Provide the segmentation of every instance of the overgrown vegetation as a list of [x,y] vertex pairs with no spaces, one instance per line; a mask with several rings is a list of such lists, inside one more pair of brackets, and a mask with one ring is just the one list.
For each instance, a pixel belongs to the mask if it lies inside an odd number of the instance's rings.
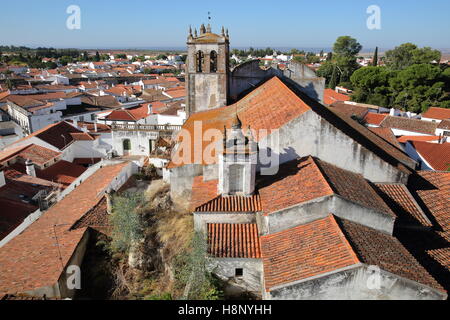
[[113,211],[110,217],[110,223],[113,227],[112,232],[111,250],[116,253],[119,252],[125,253],[129,251],[133,243],[142,239],[143,233],[142,210],[143,210],[142,206],[145,200],[144,194],[140,192],[132,193],[128,192],[121,195],[117,195],[113,197]]
[[169,186],[161,180],[153,180],[146,192],[142,193],[137,192],[118,195],[113,198],[113,213],[110,220],[113,228],[111,241],[107,247],[109,252],[114,283],[112,298],[119,299],[167,300],[187,298],[200,300],[221,298],[220,282],[211,275],[206,268],[208,260],[206,256],[206,242],[193,232],[193,217],[181,199],[174,199],[170,197]]
[[174,268],[175,274],[175,287],[182,289],[184,288],[183,298],[191,300],[217,300],[222,298],[223,293],[221,290],[221,282],[210,273],[207,267],[210,260],[207,255],[207,250],[206,239],[203,238],[201,233],[195,233],[189,246],[175,257],[175,264]]

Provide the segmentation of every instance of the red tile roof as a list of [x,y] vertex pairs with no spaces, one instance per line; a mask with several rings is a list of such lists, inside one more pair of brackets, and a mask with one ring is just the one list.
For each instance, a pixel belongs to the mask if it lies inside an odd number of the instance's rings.
[[3,163],[17,157],[23,158],[21,159],[25,160],[30,160],[37,165],[42,166],[52,160],[61,155],[61,153],[39,146],[40,145],[30,144],[32,145],[22,146],[6,150],[0,152],[0,163]]
[[258,184],[264,185],[259,190],[264,214],[267,215],[294,205],[309,201],[318,198],[336,194],[348,200],[361,205],[365,207],[384,212],[392,216],[396,216],[394,214],[364,178],[363,176],[340,168],[312,157],[308,157],[286,163],[280,166],[280,169],[277,175],[264,178]]
[[52,145],[60,150],[62,150],[69,145],[75,140],[71,134],[76,133],[84,133],[65,121],[62,121],[57,123],[49,125],[44,128],[39,130],[16,142],[16,143],[24,141],[32,137],[36,137]]
[[450,130],[450,119],[447,119],[443,120],[439,123],[438,128],[441,129],[446,130]]
[[36,205],[25,203],[21,201],[15,201],[8,199],[0,197],[0,206],[2,210],[0,217],[0,241],[5,237],[22,223],[26,217],[27,217],[38,209]]
[[[304,102],[293,92],[278,78],[274,77],[250,93],[233,105],[198,113],[191,115],[183,126],[184,130],[190,133],[191,138],[190,150],[192,150],[190,158],[180,163],[171,162],[168,167],[173,168],[181,165],[198,163],[201,164],[207,164],[203,158],[203,151],[208,144],[201,141],[203,136],[197,137],[194,136],[194,123],[198,121],[202,122],[202,128],[203,132],[213,128],[223,132],[225,126],[229,128],[235,116],[236,109],[244,128],[250,126],[254,130],[266,129],[269,135],[271,130],[280,128],[284,124],[296,118],[307,111],[311,110],[309,106]],[[179,148],[176,152],[177,157],[183,160],[182,150]],[[214,162],[217,163],[217,155],[214,155]],[[260,135],[257,140],[264,138]]]
[[381,127],[391,128],[396,129],[414,132],[423,133],[427,134],[434,135],[438,124],[432,122],[402,117],[387,116],[381,123]]
[[381,269],[439,290],[444,291],[442,287],[435,280],[417,261],[395,237],[389,235],[347,220],[336,218],[331,215],[322,219],[277,233],[260,237],[265,276],[266,291],[281,285],[287,285],[293,282],[309,278],[361,263],[379,266]]
[[283,164],[280,166],[278,174],[274,176],[270,176],[263,178],[261,184],[266,185],[259,189],[263,210],[266,215],[289,207],[304,202],[318,198],[334,194],[334,192],[322,174],[320,170],[314,161],[313,158],[309,157]]
[[375,125],[379,126],[384,119],[389,115],[387,114],[379,114],[370,112],[365,116],[364,121],[368,124]]
[[329,217],[283,231],[278,233],[261,236],[261,248],[264,268],[265,286],[267,291],[275,287],[282,285],[286,285],[290,283],[354,265],[359,263],[359,260],[341,231],[333,215]]
[[7,294],[21,293],[56,284],[83,236],[87,228],[71,230],[72,226],[101,200],[105,189],[125,167],[128,163],[122,163],[101,168],[73,191],[43,214],[41,218],[28,227],[25,231],[16,237],[0,249],[0,293]]
[[435,119],[439,120],[450,119],[450,109],[445,108],[431,107],[426,112],[422,114],[422,117],[427,118]]
[[383,270],[390,272],[397,275],[436,289],[445,292],[443,288],[400,242],[399,240],[392,236],[350,221],[336,218],[339,225],[342,231],[360,260],[367,265],[377,265]]
[[432,224],[426,216],[409,191],[404,184],[386,184],[376,183],[376,190],[386,203],[396,215],[398,217],[397,222],[403,223],[412,221],[423,226],[431,228]]
[[448,233],[448,241],[450,241],[450,172],[419,171],[417,176],[413,176],[407,187],[412,191],[412,192],[426,207],[437,225],[438,229]]
[[260,196],[258,194],[247,197],[243,196],[219,196],[201,205],[195,209],[195,212],[260,212],[262,209],[261,205]]
[[207,224],[208,240],[208,253],[214,257],[219,258],[254,258],[256,259],[261,258],[260,242],[258,229],[256,224]]
[[166,91],[166,95],[167,93],[172,99],[181,98],[186,96],[186,91],[183,87],[183,89],[177,90]]
[[389,128],[383,128],[379,127],[379,128],[374,127],[370,127],[369,130],[370,130],[386,141],[395,147],[401,149],[399,150],[403,150],[403,149],[399,142],[396,138],[391,129]]
[[405,143],[409,141],[436,141],[440,139],[440,137],[438,136],[402,136],[398,138],[398,141],[401,143]]
[[330,105],[330,108],[337,110],[342,113],[345,114],[350,117],[356,117],[360,119],[364,119],[364,118],[369,111],[369,108],[361,106],[343,103],[344,102],[334,102],[334,103]]
[[82,174],[86,171],[86,168],[76,164],[68,162],[64,160],[61,160],[46,169],[38,171],[37,176],[43,179],[54,182],[60,184],[64,188],[68,187],[71,184]]
[[138,107],[130,109],[113,110],[110,114],[105,117],[106,120],[115,121],[138,121],[145,118],[150,114],[148,111],[148,104],[143,104]]
[[426,162],[430,164],[434,170],[439,171],[446,171],[450,170],[450,144],[448,143],[439,144],[420,141],[411,141],[411,143],[416,150],[420,155],[422,157],[426,160]]
[[217,197],[217,189],[218,181],[217,179],[208,181],[203,181],[204,176],[198,176],[194,178],[192,187],[191,208],[193,210],[210,201]]

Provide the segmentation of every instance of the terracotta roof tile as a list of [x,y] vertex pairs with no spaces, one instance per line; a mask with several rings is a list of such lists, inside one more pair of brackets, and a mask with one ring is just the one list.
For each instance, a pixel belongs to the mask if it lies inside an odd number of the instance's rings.
[[364,119],[364,118],[369,111],[369,108],[356,105],[348,104],[341,102],[334,102],[334,103],[330,105],[330,108],[337,110],[342,113],[345,114],[350,117],[356,117],[360,119]]
[[38,177],[50,181],[60,184],[64,188],[68,187],[72,183],[82,174],[86,171],[86,168],[76,164],[68,162],[64,160],[61,160],[46,169],[37,172]]
[[192,188],[191,207],[192,211],[217,197],[217,187],[218,181],[217,179],[208,181],[204,181],[202,176],[198,176],[194,178]]
[[420,155],[422,157],[426,160],[426,162],[430,164],[434,170],[439,171],[445,171],[450,170],[450,143],[445,143],[441,144],[425,142],[421,141],[411,141],[412,145]]
[[390,128],[384,128],[378,127],[380,128],[371,127],[369,129],[387,142],[400,150],[403,150],[402,147]]
[[450,119],[450,109],[434,107],[430,107],[426,112],[422,114],[422,117],[427,118],[442,120],[446,119]]
[[[169,168],[175,167],[181,165],[197,163],[202,164],[206,163],[203,157],[203,150],[209,144],[201,141],[202,137],[195,138],[194,133],[194,123],[199,120],[202,124],[202,128],[203,132],[209,129],[216,129],[223,132],[225,125],[228,129],[235,116],[236,109],[244,129],[249,126],[254,130],[266,129],[269,135],[271,130],[280,128],[284,124],[296,118],[302,114],[310,110],[310,107],[305,103],[294,93],[278,78],[274,77],[250,93],[233,105],[207,111],[201,112],[191,115],[182,128],[190,133],[191,138],[191,158],[177,165],[173,161],[169,164]],[[182,152],[179,148],[176,152],[177,156],[183,158]],[[194,148],[195,143],[202,148]],[[217,154],[213,159],[217,164]],[[255,139],[260,140],[264,136],[259,136]]]
[[334,194],[334,192],[322,174],[312,157],[291,161],[280,166],[279,171],[275,176],[262,177],[260,181],[258,181],[257,186],[261,199],[263,211],[265,215],[287,208],[294,205],[321,197]]
[[33,144],[25,146],[22,146],[8,150],[2,151],[0,153],[0,163],[3,163],[17,157],[23,158],[21,159],[25,160],[30,160],[34,163],[42,166],[52,160],[61,155],[61,153],[57,152],[41,146]]
[[381,196],[386,203],[396,215],[400,223],[410,222],[414,222],[427,227],[431,227],[432,224],[414,199],[404,184],[385,184],[377,183],[375,188],[380,196]]
[[195,209],[195,212],[260,212],[262,209],[261,204],[260,197],[258,194],[247,197],[243,196],[219,196],[201,205]]
[[419,120],[417,119],[413,119],[402,117],[387,116],[381,123],[381,127],[397,129],[414,132],[429,134],[434,135],[438,124],[432,122]]
[[396,238],[392,236],[361,225],[342,219],[337,218],[338,223],[342,231],[361,261],[368,265],[378,265],[381,269],[439,290],[445,291],[442,287]]
[[368,124],[375,125],[379,126],[382,122],[388,115],[389,114],[379,114],[370,112],[364,117],[364,121]]
[[439,123],[438,127],[439,129],[450,130],[450,119],[446,119],[444,120],[443,120]]
[[450,283],[449,279],[450,267],[450,172],[420,171],[416,174],[411,176],[408,187],[415,198],[433,224],[433,229],[421,230],[402,228],[397,229],[397,235],[402,242],[416,258],[448,292],[450,289]]
[[32,137],[36,137],[52,145],[60,150],[64,149],[75,140],[71,134],[76,133],[84,133],[65,121],[62,121],[57,123],[49,125],[35,132],[14,143],[22,142]]
[[265,286],[267,291],[277,286],[283,285],[329,272],[360,263],[348,242],[341,232],[333,215],[329,217],[273,234],[261,236],[261,248],[264,268]]
[[25,231],[16,237],[0,249],[0,293],[7,294],[20,293],[56,284],[73,253],[85,233],[85,228],[71,230],[72,226],[102,199],[104,190],[119,173],[123,170],[127,163],[122,163],[101,168],[73,191],[43,214],[41,218],[28,227]]
[[286,163],[280,166],[279,173],[275,176],[271,176],[261,180],[257,186],[260,194],[263,211],[265,215],[287,208],[294,205],[321,197],[328,196],[336,194],[350,201],[375,210],[384,212],[394,217],[395,215],[363,177],[363,176],[340,168],[312,157],[308,157]]
[[207,224],[208,240],[208,253],[214,257],[219,258],[253,258],[257,259],[261,257],[260,241],[258,229],[256,224]]
[[402,136],[398,138],[398,141],[401,143],[405,143],[409,141],[437,141],[441,138],[438,136]]

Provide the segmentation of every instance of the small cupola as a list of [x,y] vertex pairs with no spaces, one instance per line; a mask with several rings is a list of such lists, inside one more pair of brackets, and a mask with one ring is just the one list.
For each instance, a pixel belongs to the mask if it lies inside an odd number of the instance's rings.
[[243,132],[241,121],[236,113],[231,124],[231,128],[224,128],[223,150],[219,156],[219,191],[223,196],[232,195],[240,195],[249,196],[253,194],[255,187],[255,182],[257,158],[257,144],[252,137],[250,127],[245,135]]

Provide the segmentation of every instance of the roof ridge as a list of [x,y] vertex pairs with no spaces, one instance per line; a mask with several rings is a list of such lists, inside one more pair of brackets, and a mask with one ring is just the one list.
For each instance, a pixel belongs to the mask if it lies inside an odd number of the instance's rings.
[[333,213],[330,213],[330,214],[328,217],[331,221],[333,225],[337,228],[338,233],[343,241],[344,245],[345,245],[349,248],[351,253],[353,257],[356,261],[356,263],[363,263],[355,251],[355,250],[351,244],[350,240],[347,237],[336,219],[336,218]]

